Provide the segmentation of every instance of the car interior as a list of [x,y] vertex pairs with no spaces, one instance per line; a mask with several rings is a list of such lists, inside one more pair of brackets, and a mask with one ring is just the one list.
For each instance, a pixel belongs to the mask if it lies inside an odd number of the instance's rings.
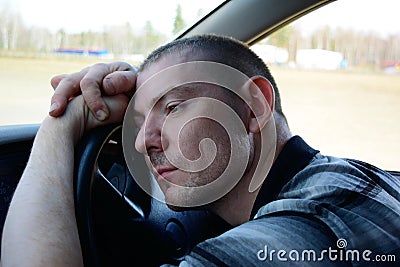
[[[77,220],[85,266],[119,266],[143,264],[147,266],[155,266],[165,263],[177,263],[198,243],[228,230],[231,226],[218,217],[205,210],[190,210],[179,212],[169,209],[166,204],[152,198],[138,186],[132,176],[149,174],[144,173],[130,173],[124,158],[122,147],[122,125],[109,125],[94,130],[86,134],[76,147],[74,187]],[[251,45],[257,42],[295,20],[335,0],[314,0],[292,1],[288,6],[287,1],[275,0],[233,0],[225,1],[176,38],[181,38],[197,34],[210,33],[231,36]],[[40,124],[0,126],[0,224],[3,225],[11,198],[28,159],[35,136]],[[400,172],[390,170],[392,174],[400,179]],[[150,251],[157,251],[151,257],[145,256]]]

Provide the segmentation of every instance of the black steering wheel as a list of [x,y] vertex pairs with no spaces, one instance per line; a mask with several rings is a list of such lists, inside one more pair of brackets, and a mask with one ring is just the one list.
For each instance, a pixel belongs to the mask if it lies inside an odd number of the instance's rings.
[[149,266],[157,266],[164,263],[176,263],[180,260],[198,243],[208,238],[216,236],[230,228],[228,224],[219,217],[205,210],[191,210],[176,212],[168,208],[166,204],[152,198],[138,186],[129,171],[124,159],[122,148],[122,125],[109,125],[89,131],[76,146],[74,187],[76,216],[82,251],[85,266],[120,266],[142,264]]

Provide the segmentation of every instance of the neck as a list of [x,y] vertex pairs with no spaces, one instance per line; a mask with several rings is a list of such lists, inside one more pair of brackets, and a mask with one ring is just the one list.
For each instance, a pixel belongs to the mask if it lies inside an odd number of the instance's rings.
[[226,195],[212,205],[214,206],[211,209],[214,213],[218,215],[232,226],[236,226],[246,222],[250,220],[251,212],[256,198],[258,194],[259,189],[253,192],[249,192],[248,186],[242,186],[240,181],[239,184]]

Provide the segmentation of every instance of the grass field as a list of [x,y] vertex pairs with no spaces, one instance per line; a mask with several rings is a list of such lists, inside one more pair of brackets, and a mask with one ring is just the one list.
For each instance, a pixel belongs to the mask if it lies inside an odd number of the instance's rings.
[[[271,70],[280,89],[283,107],[286,114],[293,133],[301,135],[309,144],[319,149],[322,153],[346,157],[356,158],[373,163],[385,169],[400,170],[400,75],[392,75],[365,73],[355,73],[293,70],[274,67]],[[0,125],[30,123],[40,123],[47,113],[52,93],[52,89],[49,82],[51,77],[56,74],[74,72],[99,60],[75,60],[63,61],[55,59],[24,59],[0,58]]]

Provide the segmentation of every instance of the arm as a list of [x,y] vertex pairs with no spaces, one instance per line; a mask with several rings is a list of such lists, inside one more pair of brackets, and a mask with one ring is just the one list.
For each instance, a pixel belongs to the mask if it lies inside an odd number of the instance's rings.
[[73,169],[74,155],[74,146],[85,130],[91,129],[101,124],[121,121],[129,98],[122,94],[109,98],[104,99],[110,111],[110,118],[103,123],[93,118],[81,95],[71,101],[64,115],[59,118],[47,117],[43,122],[37,134],[28,163],[14,194],[4,226],[1,257],[3,266],[82,266],[83,264],[75,216],[73,193]]

